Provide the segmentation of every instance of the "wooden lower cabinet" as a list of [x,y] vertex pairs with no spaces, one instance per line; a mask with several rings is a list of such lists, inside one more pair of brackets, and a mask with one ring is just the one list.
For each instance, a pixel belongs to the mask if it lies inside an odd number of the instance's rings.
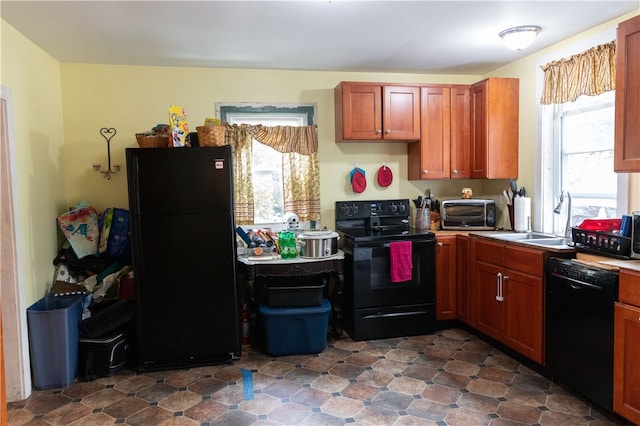
[[456,319],[456,286],[457,276],[456,243],[456,235],[450,235],[446,236],[438,236],[436,242],[436,320],[451,320]]
[[543,359],[543,338],[544,252],[539,250],[523,248],[519,246],[489,241],[471,237],[472,297],[472,306],[474,326],[477,330],[491,337],[542,365]]
[[614,400],[613,405],[614,411],[634,423],[640,424],[640,272],[621,269],[619,281],[619,300],[615,306],[614,347]]
[[469,268],[469,236],[459,235],[456,240],[456,266],[457,270],[456,283],[456,297],[457,319],[469,325],[473,326],[471,311],[471,288]]
[[498,274],[502,272],[502,267],[477,261],[474,267],[475,282],[474,291],[475,296],[474,305],[476,315],[475,328],[495,339],[501,341],[504,334],[505,314],[504,303],[498,300],[500,296],[500,286],[498,278]]

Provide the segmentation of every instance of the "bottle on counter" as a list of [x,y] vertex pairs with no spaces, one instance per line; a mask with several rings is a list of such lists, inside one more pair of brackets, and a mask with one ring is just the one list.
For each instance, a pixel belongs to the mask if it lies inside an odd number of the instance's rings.
[[280,250],[280,254],[282,259],[290,259],[296,257],[296,242],[295,235],[293,231],[280,231],[278,234],[278,245]]
[[295,232],[289,230],[288,235],[288,258],[295,258],[297,255],[296,240],[296,236]]

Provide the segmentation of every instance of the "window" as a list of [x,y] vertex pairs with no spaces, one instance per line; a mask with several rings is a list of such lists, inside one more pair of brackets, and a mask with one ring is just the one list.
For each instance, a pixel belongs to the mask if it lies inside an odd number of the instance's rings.
[[[613,170],[614,126],[614,91],[610,91],[598,96],[582,96],[574,102],[545,106],[544,110],[543,121],[547,128],[548,162],[551,166],[544,169],[547,175],[543,178],[544,188],[553,194],[553,208],[558,203],[561,190],[570,192],[572,204],[570,226],[577,226],[586,218],[609,218],[620,217],[618,201],[627,201],[624,192],[619,193],[619,180],[626,180],[626,175],[619,176]],[[567,195],[560,214],[551,214],[544,212],[544,230],[564,235],[567,221]]]
[[[274,149],[261,143],[254,139],[252,147],[252,173],[254,213],[255,225],[268,226],[285,223],[283,186],[282,165],[282,154]],[[231,124],[242,124],[272,126],[305,126],[311,124],[314,111],[313,107],[299,106],[285,107],[263,106],[240,106],[220,105],[218,115],[222,121]]]

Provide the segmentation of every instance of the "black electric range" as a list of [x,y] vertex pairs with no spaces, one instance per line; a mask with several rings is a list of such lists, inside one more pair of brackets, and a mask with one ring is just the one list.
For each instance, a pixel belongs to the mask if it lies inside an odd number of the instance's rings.
[[[340,236],[340,245],[345,254],[344,263],[344,291],[341,309],[344,328],[353,340],[363,340],[432,333],[435,327],[435,235],[431,232],[409,227],[410,207],[408,198],[391,200],[359,201],[336,201],[336,230]],[[409,256],[411,265],[408,279],[400,281],[393,277],[391,271],[397,258],[397,243],[405,246],[408,241],[412,249],[404,256]]]

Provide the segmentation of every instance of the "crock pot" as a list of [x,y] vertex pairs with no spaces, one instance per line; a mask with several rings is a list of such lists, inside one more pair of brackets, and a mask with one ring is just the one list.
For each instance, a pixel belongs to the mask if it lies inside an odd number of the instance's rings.
[[299,256],[305,258],[322,258],[332,256],[337,254],[337,250],[339,235],[335,232],[328,230],[321,230],[317,231],[305,231],[298,235],[297,239],[299,246]]

